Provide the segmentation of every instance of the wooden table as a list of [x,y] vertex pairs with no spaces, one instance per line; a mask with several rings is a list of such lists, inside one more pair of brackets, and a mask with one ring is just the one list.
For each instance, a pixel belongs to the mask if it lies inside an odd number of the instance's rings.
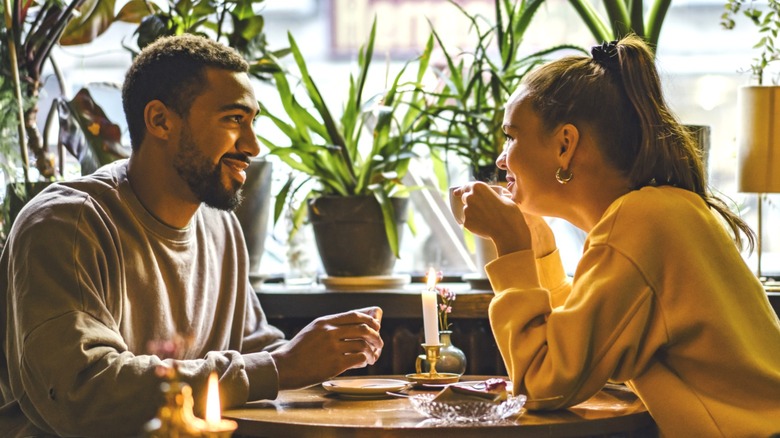
[[[652,437],[657,436],[655,424],[641,401],[628,390],[604,389],[586,402],[565,410],[542,412],[521,411],[519,415],[498,424],[466,424],[442,425],[418,413],[406,398],[387,398],[364,400],[346,399],[326,392],[321,385],[299,390],[281,391],[276,400],[249,403],[245,407],[224,411],[223,416],[238,421],[238,429],[235,436],[292,437],[308,438],[347,437],[445,437],[449,438],[468,437],[497,437],[610,436]],[[484,380],[486,376],[464,376],[462,380]]]

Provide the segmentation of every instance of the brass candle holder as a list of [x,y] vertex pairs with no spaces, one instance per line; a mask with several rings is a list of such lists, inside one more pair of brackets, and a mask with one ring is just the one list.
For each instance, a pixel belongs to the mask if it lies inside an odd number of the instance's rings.
[[[442,344],[422,344],[426,354],[426,359],[429,363],[430,366],[428,374],[429,378],[433,379],[434,378],[439,377],[439,373],[436,370],[436,364],[440,356],[441,348]],[[420,371],[418,368],[418,374]]]
[[[442,344],[421,344],[425,351],[424,355],[420,355],[416,358],[415,365],[416,373],[406,375],[407,379],[416,383],[425,385],[426,384],[434,385],[454,383],[460,380],[460,374],[444,373],[436,371],[436,365],[439,360],[441,352]],[[422,372],[422,360],[428,361],[429,367],[428,372]]]

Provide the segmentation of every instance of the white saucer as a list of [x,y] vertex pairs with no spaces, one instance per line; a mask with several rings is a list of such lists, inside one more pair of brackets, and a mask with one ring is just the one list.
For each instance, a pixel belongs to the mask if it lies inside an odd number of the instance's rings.
[[388,391],[398,391],[410,385],[410,382],[404,380],[372,378],[364,378],[360,379],[338,379],[327,381],[322,383],[323,388],[327,391],[340,394],[352,396],[366,396],[383,395]]
[[410,275],[365,276],[347,277],[340,277],[324,275],[320,277],[320,281],[327,289],[338,290],[354,290],[371,288],[392,289],[398,288],[410,283],[412,279]]

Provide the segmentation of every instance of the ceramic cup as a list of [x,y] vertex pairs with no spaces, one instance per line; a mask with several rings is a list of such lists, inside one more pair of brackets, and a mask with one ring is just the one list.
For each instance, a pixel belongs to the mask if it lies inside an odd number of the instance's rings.
[[[464,209],[465,205],[462,201],[462,198],[453,194],[455,190],[461,186],[453,186],[449,188],[449,197],[450,207],[453,215],[457,223],[462,225],[464,221]],[[498,195],[504,196],[506,191],[502,186],[494,185],[488,186],[495,191]]]

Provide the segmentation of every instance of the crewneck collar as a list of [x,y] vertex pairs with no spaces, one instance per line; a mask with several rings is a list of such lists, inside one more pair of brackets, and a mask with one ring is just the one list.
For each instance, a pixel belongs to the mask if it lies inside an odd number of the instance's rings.
[[149,231],[159,236],[172,241],[184,242],[190,239],[194,233],[195,222],[201,213],[199,208],[193,217],[185,227],[181,228],[172,227],[164,223],[155,217],[141,202],[134,191],[128,177],[128,159],[123,162],[116,165],[114,171],[121,197],[126,201],[134,215]]

